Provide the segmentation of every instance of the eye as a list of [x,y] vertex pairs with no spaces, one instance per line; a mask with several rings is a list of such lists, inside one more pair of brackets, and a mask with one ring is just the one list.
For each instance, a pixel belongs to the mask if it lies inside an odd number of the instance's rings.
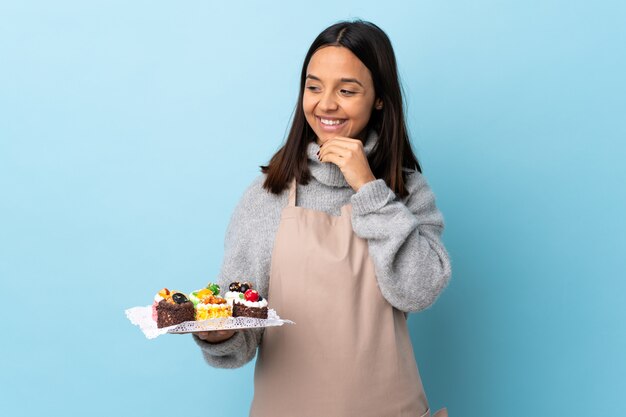
[[316,92],[319,91],[319,87],[318,86],[310,85],[305,87],[306,89],[312,92]]
[[355,94],[355,92],[353,91],[348,90],[344,89],[341,89],[340,92],[342,95],[350,96]]

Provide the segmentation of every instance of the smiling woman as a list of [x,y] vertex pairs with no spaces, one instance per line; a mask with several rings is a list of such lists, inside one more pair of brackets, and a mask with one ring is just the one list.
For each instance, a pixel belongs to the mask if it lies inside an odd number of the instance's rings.
[[365,129],[369,121],[375,101],[377,110],[382,108],[382,100],[376,98],[372,78],[368,69],[348,48],[336,46],[326,46],[318,50],[313,56],[308,66],[302,107],[307,121],[317,137],[317,143],[320,145],[338,136],[351,137],[364,139]]
[[[250,280],[276,311],[297,323],[293,328],[200,333],[194,336],[209,365],[225,368],[240,367],[254,358],[258,350],[252,417],[323,416],[399,417],[431,415],[414,356],[406,321],[407,313],[420,311],[432,305],[451,277],[450,261],[441,240],[444,221],[411,147],[405,125],[400,88],[393,49],[385,33],[371,22],[341,22],[324,30],[310,46],[302,68],[298,103],[287,141],[244,194],[231,219],[226,238],[224,260],[219,279],[221,286],[233,280]],[[444,409],[435,415],[448,415]]]

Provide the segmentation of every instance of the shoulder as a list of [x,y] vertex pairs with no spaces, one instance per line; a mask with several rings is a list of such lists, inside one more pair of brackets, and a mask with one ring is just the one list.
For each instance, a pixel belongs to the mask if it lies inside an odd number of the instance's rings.
[[278,205],[283,201],[285,197],[284,193],[280,195],[276,195],[263,188],[263,184],[267,174],[260,174],[252,180],[252,181],[245,190],[238,204],[238,210],[243,209],[247,211],[252,209],[257,210]]
[[406,175],[405,180],[405,184],[409,193],[407,199],[413,198],[418,196],[419,194],[428,193],[428,192],[432,193],[432,191],[425,176],[420,172],[416,170],[405,170]]
[[264,236],[268,235],[267,231],[276,224],[280,218],[281,209],[285,205],[286,199],[286,195],[277,196],[269,192],[263,188],[263,183],[266,176],[263,174],[253,179],[241,196],[231,214],[229,225],[227,232],[228,235],[238,235],[243,232],[247,235],[247,239],[256,241],[265,238]]

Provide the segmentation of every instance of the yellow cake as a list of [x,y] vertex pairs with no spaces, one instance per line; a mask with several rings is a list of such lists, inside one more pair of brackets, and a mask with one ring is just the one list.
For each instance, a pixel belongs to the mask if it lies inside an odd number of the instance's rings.
[[192,292],[189,297],[195,308],[195,320],[198,321],[221,317],[232,317],[232,306],[223,298],[219,296],[220,288],[215,284],[209,284],[207,287],[197,291]]

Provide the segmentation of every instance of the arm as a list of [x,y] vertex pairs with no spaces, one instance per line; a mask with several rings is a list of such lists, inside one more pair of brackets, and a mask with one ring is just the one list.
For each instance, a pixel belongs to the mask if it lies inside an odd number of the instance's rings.
[[400,201],[382,179],[369,182],[361,187],[351,198],[353,208],[352,223],[356,234],[368,240],[368,247],[375,266],[379,286],[382,294],[389,303],[401,311],[410,312],[420,311],[432,305],[449,280],[451,273],[450,259],[441,240],[444,224],[442,215],[436,207],[435,198],[424,177],[417,171],[407,177],[407,186],[410,193],[405,202]]
[[248,329],[244,330],[236,331],[233,336],[225,341],[218,343],[209,343],[200,339],[197,335],[193,334],[193,339],[201,349],[205,360],[209,365],[219,368],[235,368],[240,367],[251,361],[254,357],[258,346],[262,337],[263,329]]
[[[258,200],[264,196],[259,192],[261,178],[257,178],[244,194],[233,213],[225,235],[224,258],[218,279],[218,283],[224,292],[228,290],[229,283],[233,281],[250,281],[263,297],[267,296],[267,286],[269,271],[269,260],[272,254],[266,253],[271,250],[266,241],[262,240],[263,235],[261,226],[257,225],[260,216],[255,216],[262,201]],[[194,334],[193,338],[200,348],[207,363],[212,366],[220,368],[235,368],[243,366],[254,358],[263,333],[263,329],[250,329],[234,332],[231,338],[229,332],[215,332]],[[210,343],[203,339],[213,341],[219,343]]]

